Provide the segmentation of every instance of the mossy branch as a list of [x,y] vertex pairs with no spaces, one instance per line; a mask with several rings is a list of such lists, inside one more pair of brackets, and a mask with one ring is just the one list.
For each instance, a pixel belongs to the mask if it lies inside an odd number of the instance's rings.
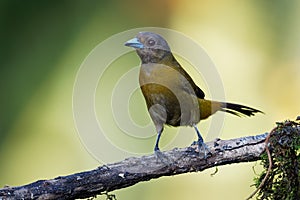
[[[93,197],[100,194],[106,194],[111,191],[131,186],[137,183],[164,176],[171,176],[184,173],[202,171],[209,168],[228,164],[260,160],[265,148],[265,141],[267,133],[258,135],[239,138],[228,140],[223,140],[217,139],[212,142],[208,142],[207,145],[211,152],[210,156],[206,159],[201,158],[197,149],[197,145],[193,145],[186,148],[176,148],[170,151],[163,152],[171,162],[171,164],[166,164],[158,160],[155,155],[151,155],[140,157],[131,157],[119,162],[101,166],[96,169],[48,180],[40,180],[26,185],[14,187],[5,187],[0,190],[0,199],[71,199]],[[300,130],[299,126],[295,126],[293,130],[298,132],[300,136]]]
[[[277,123],[277,127],[274,128],[268,135],[265,143],[267,143],[266,150],[266,154],[263,154],[262,157],[261,162],[265,170],[262,173],[256,180],[257,189],[254,194],[258,191],[258,199],[271,200],[276,199],[280,199],[293,200],[300,199],[300,173],[299,169],[300,165],[300,124],[296,122],[292,121],[286,121],[281,123]],[[249,196],[252,197],[253,195]]]

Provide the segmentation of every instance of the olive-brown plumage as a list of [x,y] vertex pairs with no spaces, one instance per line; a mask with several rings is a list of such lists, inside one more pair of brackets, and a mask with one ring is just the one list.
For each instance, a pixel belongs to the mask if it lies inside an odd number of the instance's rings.
[[189,75],[181,66],[177,61],[171,52],[170,48],[165,39],[159,35],[151,32],[140,32],[136,37],[124,44],[126,45],[135,48],[137,53],[140,58],[142,63],[140,68],[139,83],[147,105],[149,113],[156,128],[158,135],[155,147],[155,151],[159,151],[158,143],[163,130],[164,124],[172,126],[193,126],[197,132],[199,148],[204,146],[206,148],[202,138],[196,126],[199,121],[207,118],[211,115],[218,111],[224,111],[239,116],[251,116],[261,111],[245,106],[237,104],[218,102],[204,99],[205,95],[203,91],[197,86]]

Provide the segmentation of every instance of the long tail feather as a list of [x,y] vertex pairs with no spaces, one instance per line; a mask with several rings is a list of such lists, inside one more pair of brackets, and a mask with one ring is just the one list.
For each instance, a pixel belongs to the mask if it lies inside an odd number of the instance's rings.
[[222,109],[221,107],[220,111],[227,112],[229,113],[240,117],[245,116],[253,116],[257,113],[263,113],[262,111],[246,106],[238,104],[230,103],[222,103]]

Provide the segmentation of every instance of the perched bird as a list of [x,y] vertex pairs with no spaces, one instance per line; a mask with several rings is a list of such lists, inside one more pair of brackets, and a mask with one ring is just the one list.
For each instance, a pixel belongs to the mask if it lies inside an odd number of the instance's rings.
[[251,116],[262,111],[242,105],[237,104],[213,101],[205,99],[205,94],[194,82],[187,72],[180,65],[173,55],[167,42],[162,36],[152,32],[139,32],[136,37],[126,42],[125,46],[134,48],[141,60],[141,65],[139,77],[140,86],[147,105],[150,116],[155,126],[157,133],[157,137],[154,150],[156,154],[161,155],[159,147],[159,141],[165,125],[175,126],[189,126],[194,127],[198,137],[198,150],[203,149],[205,158],[208,150],[196,125],[199,121],[207,118],[218,111],[226,112],[238,116]]

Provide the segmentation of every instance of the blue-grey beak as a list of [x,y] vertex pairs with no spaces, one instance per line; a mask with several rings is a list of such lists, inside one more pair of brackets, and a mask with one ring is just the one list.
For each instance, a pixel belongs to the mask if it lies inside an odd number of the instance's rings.
[[132,47],[138,49],[144,48],[144,45],[136,38],[134,38],[130,40],[125,43],[125,46]]

